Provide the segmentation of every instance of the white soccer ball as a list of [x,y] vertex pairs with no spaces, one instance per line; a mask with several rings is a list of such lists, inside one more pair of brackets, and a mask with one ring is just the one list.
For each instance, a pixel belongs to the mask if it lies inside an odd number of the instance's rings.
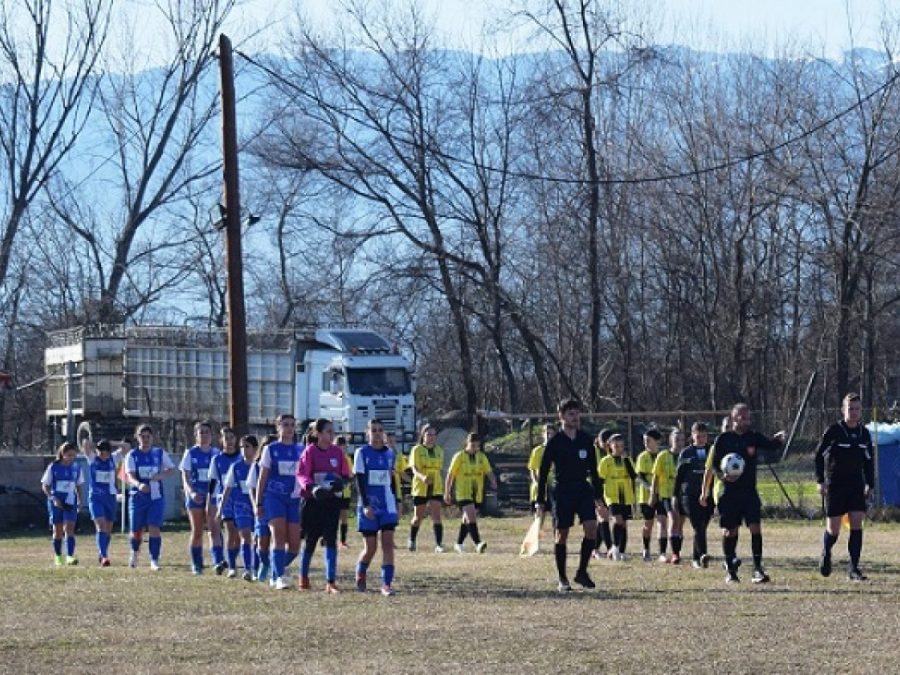
[[744,470],[745,466],[745,461],[743,457],[736,453],[730,453],[723,458],[720,465],[720,469],[725,476],[732,478],[736,478],[740,477]]

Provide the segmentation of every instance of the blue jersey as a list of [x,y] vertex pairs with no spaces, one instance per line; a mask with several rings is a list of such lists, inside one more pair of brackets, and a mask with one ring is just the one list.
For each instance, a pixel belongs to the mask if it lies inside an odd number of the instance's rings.
[[[398,511],[392,484],[392,474],[395,464],[395,454],[392,449],[385,447],[378,451],[367,444],[359,448],[355,453],[353,470],[359,481],[365,481],[365,489],[368,500],[368,505],[381,514],[394,514]],[[363,508],[362,496],[359,496],[359,509]]]
[[[148,484],[151,490],[149,497],[155,500],[163,497],[162,483],[158,481],[150,481],[151,477],[163,471],[175,467],[166,451],[158,447],[153,447],[146,451],[135,449],[131,450],[126,457],[126,472],[136,475],[138,481],[142,484]],[[145,497],[133,485],[129,491],[132,496],[140,495]]]
[[211,466],[217,453],[216,449],[212,448],[206,452],[199,446],[195,446],[186,450],[179,466],[180,470],[188,472],[188,481],[191,491],[203,496],[207,495],[209,488],[209,481],[211,477]]
[[268,445],[264,450],[260,462],[261,467],[269,469],[268,481],[266,485],[266,492],[286,496],[299,496],[298,484],[296,475],[302,448],[299,444],[285,444],[276,442]]
[[60,461],[53,461],[46,469],[41,482],[50,489],[52,496],[68,506],[76,506],[76,486],[83,484],[84,480],[80,467],[76,462],[67,466]]
[[251,471],[251,465],[246,462],[242,456],[238,455],[238,460],[231,464],[226,475],[222,482],[224,488],[231,488],[230,498],[229,500],[235,509],[251,510],[252,506],[250,498],[250,490],[252,486],[249,482]]
[[240,452],[229,454],[220,451],[214,457],[211,464],[209,478],[216,481],[215,490],[215,496],[220,497],[224,491],[223,482],[229,470],[234,463],[243,458]]
[[88,462],[89,486],[89,494],[90,498],[103,497],[117,494],[116,483],[116,459],[112,456],[103,461],[96,455]]

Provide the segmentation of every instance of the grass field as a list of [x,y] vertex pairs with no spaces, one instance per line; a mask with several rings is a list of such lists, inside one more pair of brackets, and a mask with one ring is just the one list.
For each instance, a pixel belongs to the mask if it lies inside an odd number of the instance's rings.
[[[836,574],[824,580],[815,572],[821,525],[805,522],[765,522],[767,566],[774,582],[762,587],[749,584],[749,536],[743,531],[739,550],[746,572],[740,586],[726,586],[718,564],[705,571],[656,563],[592,561],[591,570],[599,589],[558,596],[551,554],[544,552],[524,560],[515,555],[529,519],[520,517],[480,521],[489,549],[484,555],[431,552],[431,531],[426,525],[420,536],[420,553],[398,552],[397,596],[385,599],[373,590],[364,595],[350,590],[358,540],[340,559],[342,594],[330,597],[319,591],[275,591],[261,585],[208,574],[196,579],[189,574],[184,530],[164,534],[163,571],[153,574],[146,566],[146,548],[140,570],[125,567],[126,541],[120,535],[113,541],[114,566],[103,570],[92,564],[93,537],[79,538],[80,567],[53,569],[48,538],[31,534],[0,538],[0,672],[74,672],[337,672],[431,673],[482,672],[893,672],[897,667],[894,631],[900,611],[900,525],[874,524],[866,530],[863,566],[871,580],[855,584],[843,578],[846,536],[836,545]],[[639,528],[632,522],[629,535],[631,553],[640,546]],[[313,586],[321,589],[322,558],[316,557]],[[719,553],[718,537],[711,528],[712,553]],[[575,567],[574,546],[570,546],[569,567]],[[459,521],[452,519],[446,529],[452,533]]]

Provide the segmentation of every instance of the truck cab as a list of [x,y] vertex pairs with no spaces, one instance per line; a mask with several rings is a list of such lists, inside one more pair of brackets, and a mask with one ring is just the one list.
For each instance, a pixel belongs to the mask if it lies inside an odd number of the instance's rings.
[[298,343],[295,409],[296,419],[303,420],[324,417],[333,420],[335,431],[348,437],[352,444],[364,443],[366,425],[370,419],[376,418],[382,421],[386,431],[395,433],[400,447],[408,447],[415,439],[414,379],[410,362],[376,332],[360,329],[321,329],[316,331],[314,341]]

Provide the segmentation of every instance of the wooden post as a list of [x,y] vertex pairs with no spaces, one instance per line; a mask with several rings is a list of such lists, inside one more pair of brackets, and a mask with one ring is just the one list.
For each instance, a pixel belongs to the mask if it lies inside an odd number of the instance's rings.
[[221,87],[223,161],[227,286],[229,372],[230,396],[229,405],[231,426],[239,436],[248,433],[247,351],[246,322],[242,269],[241,224],[235,94],[232,45],[230,39],[222,33],[219,40],[220,81]]

